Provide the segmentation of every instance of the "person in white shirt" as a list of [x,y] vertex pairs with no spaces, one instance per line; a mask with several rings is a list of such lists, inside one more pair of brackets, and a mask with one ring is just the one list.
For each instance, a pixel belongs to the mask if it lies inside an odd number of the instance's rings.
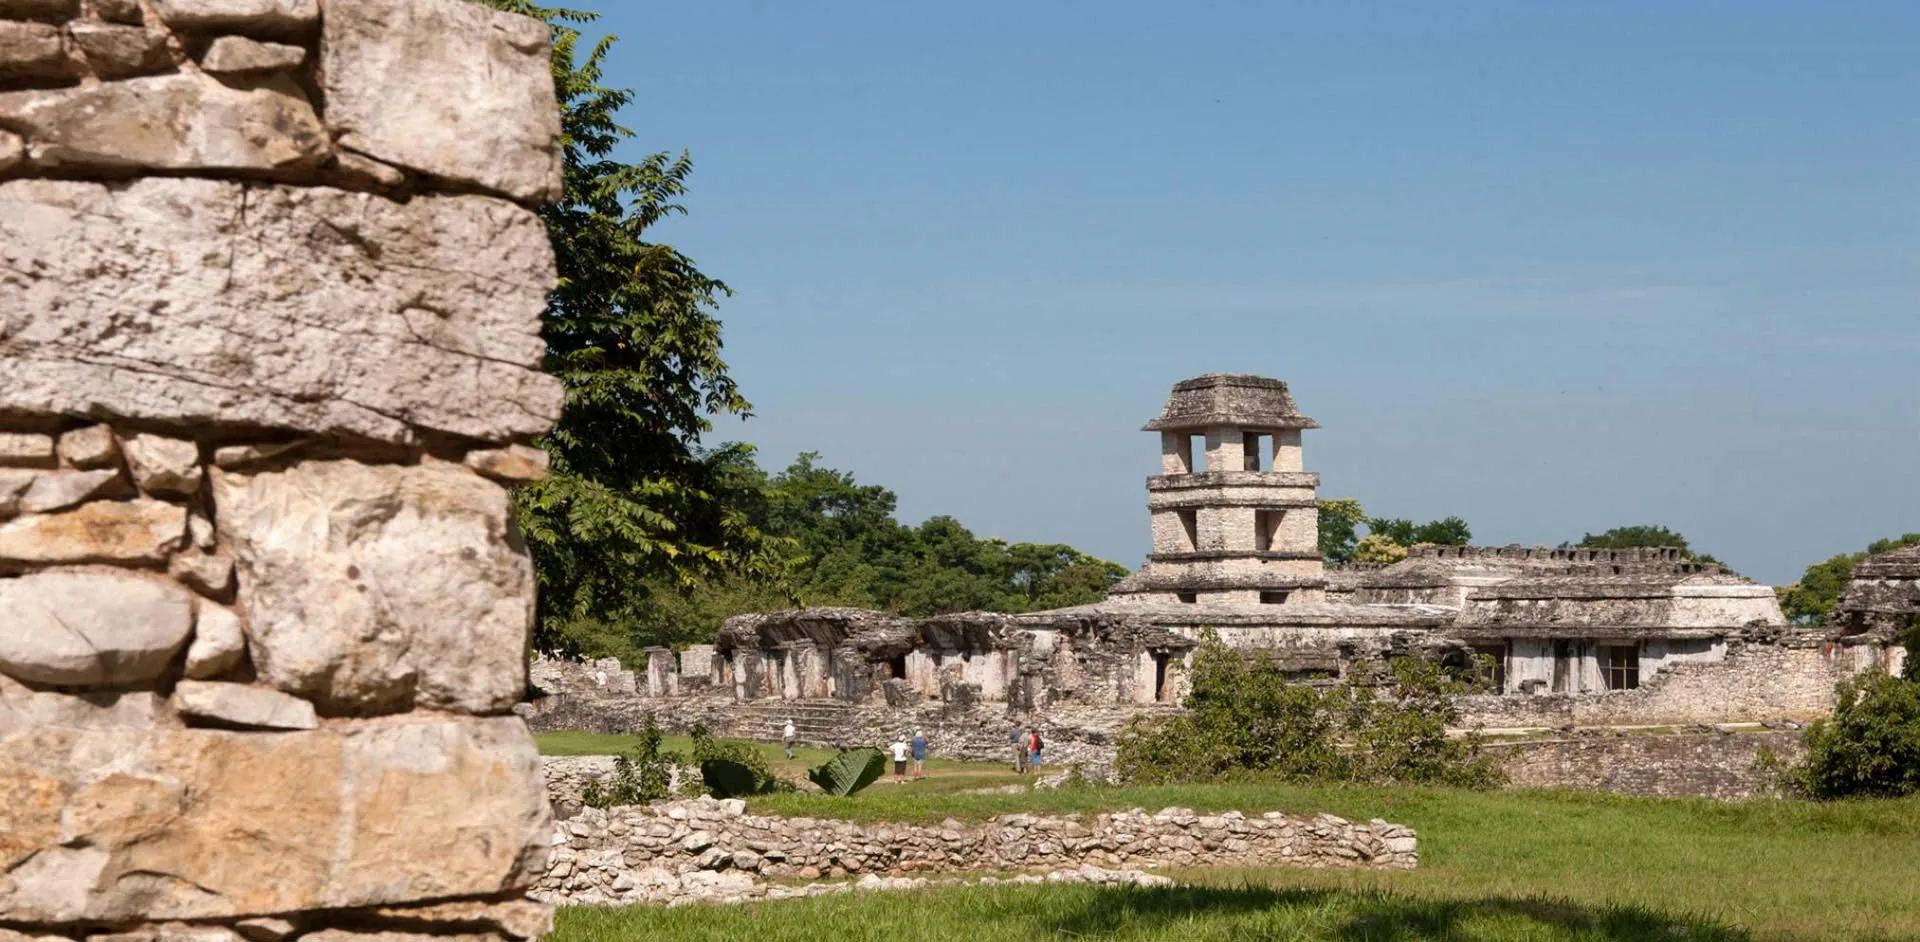
[[895,739],[890,748],[894,764],[894,776],[896,780],[906,781],[906,767],[909,746],[903,737]]
[[783,732],[783,737],[786,757],[790,760],[794,758],[794,748],[797,735],[797,731],[794,721],[790,716],[786,722]]

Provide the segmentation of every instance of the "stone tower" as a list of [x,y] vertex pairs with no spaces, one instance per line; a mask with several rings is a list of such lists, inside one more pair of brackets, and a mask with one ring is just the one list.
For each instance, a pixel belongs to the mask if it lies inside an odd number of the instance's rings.
[[1209,604],[1298,604],[1323,602],[1326,583],[1318,545],[1316,495],[1318,475],[1303,470],[1301,432],[1319,424],[1300,413],[1283,381],[1248,375],[1209,374],[1177,383],[1160,415],[1143,428],[1162,435],[1162,473],[1147,479],[1153,543],[1146,565],[1112,590],[1115,601]]

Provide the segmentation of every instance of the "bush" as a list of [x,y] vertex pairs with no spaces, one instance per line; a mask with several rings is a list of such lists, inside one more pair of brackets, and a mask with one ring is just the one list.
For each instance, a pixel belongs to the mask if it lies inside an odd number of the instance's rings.
[[639,744],[627,754],[616,757],[614,770],[609,780],[590,780],[583,789],[582,802],[589,807],[604,808],[622,805],[641,804],[673,796],[673,769],[685,762],[680,753],[661,750],[662,734],[650,714],[646,717]]
[[1920,679],[1916,679],[1916,659],[1910,653],[1904,678],[1876,672],[1865,673],[1840,684],[1834,715],[1811,724],[1806,733],[1807,757],[1798,774],[1800,789],[1814,798],[1873,797],[1896,797],[1920,792]]
[[764,794],[785,790],[791,786],[772,773],[763,754],[751,744],[714,739],[704,725],[697,724],[688,731],[693,741],[693,760],[701,772],[702,790],[716,798],[725,798]]
[[1478,754],[1478,737],[1449,738],[1445,729],[1459,718],[1451,696],[1471,689],[1434,662],[1400,658],[1382,668],[1356,665],[1351,685],[1320,688],[1288,682],[1276,662],[1230,649],[1209,630],[1195,653],[1186,712],[1161,718],[1136,717],[1119,737],[1116,767],[1123,777],[1138,784],[1187,783],[1247,776],[1299,781],[1453,785],[1490,788],[1500,777],[1491,760]]

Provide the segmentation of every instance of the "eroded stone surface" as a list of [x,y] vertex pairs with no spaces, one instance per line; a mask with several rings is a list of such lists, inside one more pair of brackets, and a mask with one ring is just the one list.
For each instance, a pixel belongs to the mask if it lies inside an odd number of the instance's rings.
[[490,901],[458,901],[407,907],[384,907],[372,914],[385,920],[426,923],[437,926],[482,927],[499,931],[511,939],[526,940],[537,939],[551,933],[553,925],[553,909],[546,904],[522,898]]
[[478,450],[467,454],[464,459],[465,464],[482,474],[497,480],[512,482],[536,481],[545,477],[550,467],[550,457],[546,451],[530,446],[514,444],[504,449]]
[[39,476],[38,472],[30,470],[0,468],[0,521],[20,513],[20,504],[23,497]]
[[161,726],[178,726],[177,721],[165,699],[150,691],[96,691],[84,694],[56,691],[35,691],[0,674],[0,731],[36,728],[117,729],[143,730]]
[[0,672],[30,683],[84,686],[129,686],[156,680],[187,641],[193,625],[192,595],[165,581],[135,574],[95,571],[48,571],[0,581],[0,664]]
[[290,693],[312,698],[328,713],[380,713],[420,706],[475,712],[507,711],[525,690],[525,655],[534,597],[532,566],[523,549],[509,542],[507,493],[499,485],[457,467],[369,466],[350,461],[309,461],[284,471],[246,475],[219,470],[212,473],[217,526],[239,563],[241,607],[247,615],[252,657],[262,679]]
[[[327,136],[311,106],[291,87],[242,90],[229,87],[204,75],[183,72],[95,84],[0,94],[0,119],[29,139],[31,159],[40,166],[115,169],[283,171],[317,165],[331,150]],[[207,209],[218,221],[230,218],[211,205]]]
[[117,469],[100,469],[89,471],[48,471],[36,475],[31,485],[19,499],[18,510],[22,513],[48,513],[69,508],[91,499],[124,492],[125,485]]
[[118,465],[119,449],[110,427],[106,425],[95,425],[66,432],[60,436],[57,446],[58,456],[68,464],[80,469],[94,469]]
[[561,157],[557,145],[560,128],[552,81],[548,27],[539,21],[457,0],[415,0],[401,5],[381,0],[328,0],[323,25],[322,66],[327,126],[343,147],[391,164],[499,192],[527,203],[550,202],[560,197]]
[[55,441],[51,436],[37,434],[0,432],[0,467],[53,467],[56,458]]
[[168,570],[176,579],[205,596],[217,599],[226,599],[233,588],[234,561],[231,556],[222,552],[211,552],[195,549],[175,554],[169,561]]
[[111,79],[160,71],[174,67],[177,59],[165,33],[132,26],[95,22],[81,21],[70,24],[67,29],[72,41],[83,53],[87,62],[100,77]]
[[26,155],[24,139],[12,132],[0,130],[0,175],[4,175],[24,164]]
[[129,436],[122,446],[133,477],[142,490],[155,496],[174,497],[188,497],[197,491],[202,477],[198,446],[192,441],[145,434]]
[[0,17],[27,19],[63,20],[77,14],[77,0],[0,0]]
[[95,563],[147,566],[159,566],[186,536],[185,509],[158,501],[142,499],[130,501],[97,501],[60,513],[23,516],[0,524],[0,574],[24,566]]
[[193,639],[187,650],[186,676],[193,679],[211,679],[227,673],[239,666],[246,654],[246,640],[241,620],[231,609],[219,605],[202,602],[198,607]]
[[300,46],[255,41],[239,36],[222,36],[215,40],[201,59],[201,67],[208,72],[230,74],[277,71],[295,68],[305,60],[306,50]]
[[273,689],[238,683],[224,683],[189,679],[177,683],[171,703],[179,714],[189,719],[237,727],[286,730],[310,730],[318,727],[317,715],[311,703]]
[[73,76],[77,71],[65,52],[59,28],[43,23],[0,20],[0,78],[56,78]]
[[16,922],[52,922],[211,919],[503,894],[525,886],[543,870],[550,821],[540,789],[535,745],[519,719],[440,717],[334,724],[312,732],[256,733],[202,729],[86,730],[35,728],[0,733],[0,829],[0,911]]
[[189,426],[223,422],[411,442],[423,428],[499,443],[539,434],[557,417],[562,399],[559,381],[538,371],[544,348],[537,331],[554,267],[545,227],[534,214],[510,203],[478,196],[422,196],[403,205],[364,193],[150,177],[116,189],[89,183],[27,179],[0,183],[0,307],[10,318],[9,382],[0,385],[0,408],[64,414],[114,413]]
[[310,29],[319,18],[320,12],[317,0],[153,0],[167,25],[180,29],[199,30],[217,29],[280,35]]

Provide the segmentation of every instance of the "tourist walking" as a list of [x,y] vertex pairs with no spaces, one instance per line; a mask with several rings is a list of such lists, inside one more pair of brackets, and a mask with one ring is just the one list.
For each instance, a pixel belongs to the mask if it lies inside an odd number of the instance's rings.
[[924,763],[929,751],[929,743],[920,730],[915,730],[910,746],[913,763],[913,778],[918,781],[924,777]]
[[906,764],[910,747],[904,738],[897,738],[890,747],[894,765],[894,778],[898,781],[904,781],[906,776]]
[[1037,774],[1042,764],[1042,753],[1043,741],[1037,729],[1030,731],[1028,745],[1028,759],[1029,771]]
[[1014,756],[1014,768],[1017,774],[1027,774],[1028,768],[1026,734],[1020,725],[1016,724],[1010,730],[1009,740]]
[[786,758],[790,760],[794,759],[794,750],[797,734],[796,726],[793,718],[789,716],[784,727],[783,736]]

